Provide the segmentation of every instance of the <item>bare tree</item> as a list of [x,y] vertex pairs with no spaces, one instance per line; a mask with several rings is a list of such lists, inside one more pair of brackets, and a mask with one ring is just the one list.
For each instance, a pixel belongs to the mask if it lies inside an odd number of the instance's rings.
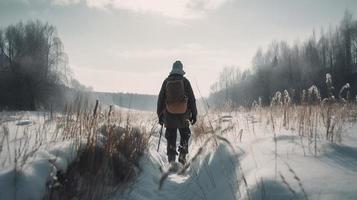
[[53,100],[58,99],[63,87],[68,85],[68,75],[67,56],[64,52],[61,41],[58,37],[55,28],[47,23],[43,23],[39,21],[30,21],[25,24],[21,22],[15,25],[11,25],[0,31],[0,71],[5,72],[0,75],[0,84],[5,87],[0,87],[0,93],[5,95],[0,100],[0,107],[7,107],[15,109],[28,109],[33,110],[41,107],[45,108],[54,103]]

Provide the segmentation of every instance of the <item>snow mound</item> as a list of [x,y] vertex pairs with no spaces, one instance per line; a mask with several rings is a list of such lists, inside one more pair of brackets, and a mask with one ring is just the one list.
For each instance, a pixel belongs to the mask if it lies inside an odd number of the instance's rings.
[[63,142],[53,145],[49,145],[38,150],[32,158],[22,166],[16,166],[8,167],[5,169],[0,170],[0,199],[41,199],[46,189],[46,184],[50,177],[59,170],[65,170],[75,157],[77,152],[72,142]]

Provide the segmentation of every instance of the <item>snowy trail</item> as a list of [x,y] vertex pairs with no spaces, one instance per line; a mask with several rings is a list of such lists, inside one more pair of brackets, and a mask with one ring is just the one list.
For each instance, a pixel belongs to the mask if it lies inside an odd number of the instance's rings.
[[[150,148],[149,155],[142,160],[142,166],[145,166],[143,171],[134,184],[121,198],[126,199],[137,199],[144,200],[155,199],[159,200],[178,199],[186,200],[193,199],[206,199],[211,200],[220,199],[239,199],[239,179],[240,174],[237,161],[239,156],[243,154],[235,155],[227,145],[220,144],[215,151],[211,148],[204,149],[203,153],[199,155],[199,159],[192,163],[184,175],[170,174],[166,180],[165,180],[161,189],[159,189],[159,180],[162,174],[159,169],[160,165],[167,169],[167,164],[165,150],[166,144],[164,140],[160,152],[156,152],[155,148]],[[198,148],[196,147],[191,150],[191,155],[195,154]]]

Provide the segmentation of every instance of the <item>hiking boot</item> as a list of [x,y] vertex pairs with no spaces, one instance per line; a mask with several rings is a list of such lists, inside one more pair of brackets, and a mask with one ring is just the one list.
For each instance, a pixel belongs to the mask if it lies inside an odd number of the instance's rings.
[[168,155],[168,161],[169,163],[174,162],[175,162],[176,156],[177,155]]
[[178,161],[183,165],[187,164],[186,163],[186,154],[180,153]]

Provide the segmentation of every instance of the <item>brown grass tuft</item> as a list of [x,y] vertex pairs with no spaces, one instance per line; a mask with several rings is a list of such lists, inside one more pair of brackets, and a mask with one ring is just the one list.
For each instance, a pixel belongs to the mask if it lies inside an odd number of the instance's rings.
[[140,156],[146,151],[149,138],[149,134],[146,134],[145,129],[132,126],[130,115],[123,122],[121,113],[112,109],[110,106],[108,112],[102,112],[100,107],[97,102],[92,112],[78,112],[76,113],[68,112],[63,127],[65,137],[74,139],[78,145],[78,151],[76,160],[70,164],[66,172],[58,171],[54,179],[49,184],[49,189],[44,199],[70,199],[74,198],[81,199],[103,199],[107,198],[119,189],[124,188],[140,171],[139,162]]

